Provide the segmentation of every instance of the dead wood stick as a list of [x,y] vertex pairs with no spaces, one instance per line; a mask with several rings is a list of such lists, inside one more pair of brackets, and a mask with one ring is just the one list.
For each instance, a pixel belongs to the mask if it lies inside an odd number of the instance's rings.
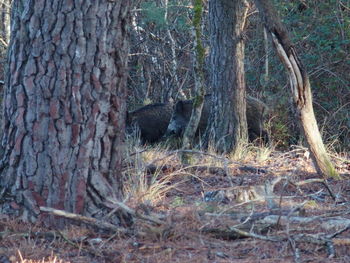
[[342,233],[348,230],[349,228],[350,230],[350,224],[345,227],[339,230],[332,234],[327,236],[329,238],[333,238]]
[[156,224],[165,225],[163,224],[167,223],[155,217],[143,215],[137,212],[123,203],[115,200],[110,199],[107,201],[111,202],[114,206],[117,206],[128,213],[134,217],[136,217],[143,220],[149,221]]
[[285,177],[279,177],[272,182],[272,187],[274,187],[278,182],[282,180],[286,180],[289,183],[294,186],[301,186],[306,184],[315,183],[319,183],[323,184],[326,189],[329,193],[333,200],[336,200],[336,197],[330,188],[328,184],[327,180],[320,178],[314,178],[301,181],[297,182],[293,182],[289,179]]
[[335,251],[334,244],[332,240],[326,236],[324,236],[321,234],[315,235],[317,234],[299,234],[291,236],[291,238],[293,241],[302,242],[311,243],[319,245],[324,245],[326,248],[329,259],[335,257]]
[[267,241],[279,242],[283,240],[282,239],[278,237],[269,237],[265,236],[250,232],[247,232],[234,227],[229,227],[230,230],[234,232],[235,232],[243,237],[250,237],[259,239]]
[[69,219],[75,220],[76,221],[85,223],[93,226],[99,229],[107,230],[113,232],[117,232],[123,234],[130,235],[131,233],[132,232],[122,227],[117,226],[109,223],[89,217],[83,216],[78,214],[72,213],[67,212],[63,210],[54,209],[49,207],[40,207],[41,212],[46,212],[51,214]]
[[291,235],[291,237],[294,241],[310,243],[321,245],[326,245],[327,242],[331,241],[331,240],[324,236],[321,236],[321,234],[315,235],[317,234],[294,234],[296,235]]
[[[240,238],[249,237],[263,240],[267,241],[278,242],[285,240],[284,238],[276,237],[269,237],[250,232],[245,231],[240,229],[236,227],[231,227],[223,229],[206,227],[201,230],[201,232],[202,232],[210,234],[213,234],[218,237],[223,238],[221,237]],[[246,226],[241,226],[246,228],[248,227]],[[249,229],[251,228],[249,225]]]
[[297,186],[305,185],[303,184],[313,183],[317,182],[323,184],[329,193],[333,200],[336,200],[336,196],[333,193],[328,184],[327,180],[318,178],[313,178],[315,179],[310,179],[302,181],[295,183]]

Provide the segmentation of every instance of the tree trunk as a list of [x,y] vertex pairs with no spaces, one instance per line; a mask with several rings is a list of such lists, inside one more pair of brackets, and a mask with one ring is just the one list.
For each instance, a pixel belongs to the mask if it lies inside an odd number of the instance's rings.
[[0,3],[0,46],[2,46],[2,45],[6,47],[8,45],[10,38],[10,9],[12,0],[1,0]]
[[[183,142],[182,149],[189,149],[195,136],[201,116],[202,111],[204,102],[205,90],[203,69],[204,63],[205,52],[201,41],[202,33],[201,27],[202,25],[202,0],[194,0],[194,7],[193,28],[195,39],[195,54],[196,54],[194,63],[195,85],[196,95],[193,101],[193,106],[192,110],[191,117],[184,133]],[[181,158],[183,163],[189,164],[189,160],[190,156],[189,153],[183,152]]]
[[[5,148],[5,153],[0,165],[2,171],[0,175],[0,200],[7,200],[0,205],[3,213],[6,209],[28,220],[49,219],[40,214],[39,206],[46,206],[71,212],[90,215],[101,210],[103,203],[107,197],[118,198],[122,196],[122,184],[121,167],[126,106],[125,101],[127,56],[128,52],[127,30],[129,1],[95,1],[91,0],[79,1],[49,0],[35,1],[19,0],[13,2],[13,8],[11,26],[11,43],[9,47],[9,71],[6,77],[4,103],[4,133],[2,144]],[[45,220],[52,225],[53,221]]]
[[300,126],[304,134],[313,160],[318,173],[326,177],[339,177],[339,176],[329,158],[325,148],[318,128],[313,109],[312,102],[312,94],[308,75],[297,55],[295,50],[288,36],[288,34],[270,1],[266,0],[254,0],[267,30],[271,35],[278,54],[282,62],[286,68],[289,75],[290,83],[294,102],[296,106],[297,113],[297,117],[301,125]]
[[174,92],[174,89],[179,92],[180,98],[181,96],[183,100],[184,99],[182,90],[181,90],[179,86],[178,69],[177,60],[176,49],[178,48],[176,45],[176,41],[175,41],[170,29],[168,14],[169,6],[169,0],[163,0],[162,2],[162,6],[164,6],[164,20],[166,24],[167,28],[166,29],[166,33],[169,40],[170,48],[171,52],[170,53],[171,58],[170,63],[170,67],[169,71],[171,80],[171,84],[165,95],[163,99],[163,101],[167,102],[171,99]]
[[211,0],[209,4],[209,12],[211,54],[211,86],[213,90],[213,107],[210,119],[209,135],[217,151],[222,152],[235,152],[239,151],[241,146],[247,142],[248,138],[246,112],[244,60],[244,50],[245,46],[243,36],[243,32],[247,10],[247,2],[243,0],[238,1],[224,0]]
[[[6,56],[6,52],[10,38],[10,11],[11,1],[13,0],[0,0],[0,59],[3,60]],[[4,83],[4,73],[5,69],[2,65],[0,65],[0,88],[1,98],[3,97],[2,94],[2,90]],[[1,130],[0,134],[2,134]]]

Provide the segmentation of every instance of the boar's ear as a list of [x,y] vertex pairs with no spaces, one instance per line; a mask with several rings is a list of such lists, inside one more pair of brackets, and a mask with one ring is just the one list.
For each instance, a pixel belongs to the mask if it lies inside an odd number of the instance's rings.
[[183,110],[183,101],[178,101],[175,106],[175,112],[182,112]]

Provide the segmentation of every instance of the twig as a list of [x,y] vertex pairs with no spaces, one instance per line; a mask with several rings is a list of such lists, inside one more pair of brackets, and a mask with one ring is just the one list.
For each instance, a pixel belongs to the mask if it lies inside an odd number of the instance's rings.
[[325,188],[326,188],[333,200],[336,200],[336,196],[333,193],[328,184],[327,180],[319,178],[314,178],[301,181],[297,182],[293,182],[289,180],[291,179],[284,177],[279,177],[273,181],[273,188],[279,181],[284,180],[288,181],[286,182],[294,186],[301,186],[306,184],[315,183],[319,183],[323,184]]
[[333,200],[336,200],[336,197],[331,190],[329,186],[327,181],[325,179],[315,178],[314,179],[310,179],[302,181],[295,183],[294,184],[298,186],[305,185],[303,184],[316,183],[314,182],[323,184],[329,193]]
[[326,237],[321,237],[321,233],[319,234],[297,234],[292,236],[291,238],[295,241],[310,243],[321,245],[326,245],[326,242],[331,241]]
[[238,234],[243,237],[250,237],[259,239],[267,241],[278,242],[282,241],[283,239],[279,237],[269,237],[253,233],[248,232],[238,229],[234,227],[229,227],[230,230]]
[[[134,217],[136,217],[143,220],[149,221],[156,224],[165,225],[163,224],[167,223],[155,217],[148,216],[140,214],[123,203],[112,199],[107,200],[112,203],[115,206],[117,206],[126,212]],[[109,205],[106,206],[110,207]]]
[[89,217],[84,216],[77,214],[71,213],[61,210],[55,209],[48,207],[40,207],[41,212],[47,212],[54,215],[70,219],[92,225],[97,228],[114,232],[117,232],[123,234],[130,235],[132,232],[122,227],[117,226],[109,223]]
[[331,239],[344,232],[348,230],[349,228],[350,230],[350,223],[349,225],[339,230],[332,234],[327,236],[327,238]]
[[1,38],[0,37],[0,41],[2,45],[6,48],[8,47],[8,44]]

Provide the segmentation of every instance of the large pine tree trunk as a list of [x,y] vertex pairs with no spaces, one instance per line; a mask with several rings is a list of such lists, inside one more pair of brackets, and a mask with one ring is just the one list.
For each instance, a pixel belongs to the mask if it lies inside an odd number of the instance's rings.
[[8,208],[15,210],[17,206],[22,209],[13,212],[24,215],[25,219],[36,220],[40,216],[39,206],[46,206],[82,214],[94,214],[107,197],[121,197],[122,191],[121,163],[123,148],[127,54],[128,50],[127,31],[129,1],[96,1],[92,0],[78,1],[52,0],[19,0],[14,2],[11,26],[11,44],[9,48],[9,71],[6,77],[4,104],[4,134],[2,143],[5,148],[5,153],[1,162],[0,187],[0,199],[8,201],[2,203],[2,209]]
[[297,118],[300,123],[301,128],[309,147],[313,161],[318,172],[326,177],[332,176],[335,177],[339,177],[339,176],[329,158],[323,143],[318,127],[314,113],[312,103],[312,96],[310,84],[307,72],[306,71],[297,55],[296,51],[291,42],[285,29],[272,4],[269,0],[254,0],[257,6],[262,19],[267,30],[271,35],[278,54],[288,73],[294,101],[297,113]]
[[209,6],[209,19],[211,34],[210,42],[211,44],[211,86],[213,90],[213,100],[214,100],[209,130],[210,136],[215,148],[220,152],[224,152],[239,151],[240,146],[247,142],[248,135],[247,131],[245,90],[244,57],[244,47],[243,32],[247,8],[247,2],[242,0],[237,1],[225,0],[211,0]]

